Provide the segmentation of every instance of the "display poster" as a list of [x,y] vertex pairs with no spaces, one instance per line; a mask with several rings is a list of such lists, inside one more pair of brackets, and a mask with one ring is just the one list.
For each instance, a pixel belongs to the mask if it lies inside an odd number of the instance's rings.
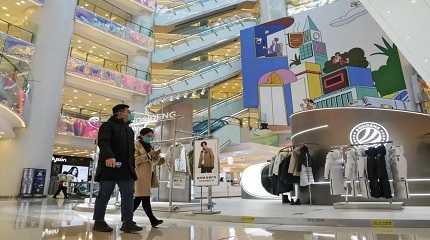
[[32,191],[33,181],[34,169],[29,168],[25,168],[24,170],[23,168],[23,173],[21,182],[21,186],[20,195],[23,196],[31,195]]
[[83,166],[65,165],[63,165],[62,168],[62,172],[68,172],[66,173],[73,176],[73,178],[72,182],[86,182],[88,181],[88,177],[89,167]]
[[194,182],[194,186],[214,186],[219,185],[219,164],[218,139],[207,139],[203,140],[195,141],[194,146]]
[[33,179],[32,186],[32,191],[31,191],[33,195],[43,195],[45,186],[46,170],[47,169],[34,169]]

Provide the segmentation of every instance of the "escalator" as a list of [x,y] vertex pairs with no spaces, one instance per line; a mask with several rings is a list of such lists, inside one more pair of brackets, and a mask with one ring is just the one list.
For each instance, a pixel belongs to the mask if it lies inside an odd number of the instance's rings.
[[218,83],[226,80],[240,74],[241,68],[240,55],[237,55],[220,62],[216,62],[212,64],[197,71],[182,76],[170,81],[165,84],[153,85],[153,92],[151,96],[151,100],[154,100],[158,98],[177,94],[178,93],[190,91],[196,89],[203,88],[210,85],[214,85]]
[[[241,124],[241,120],[237,118],[229,116],[227,116],[220,118],[211,120],[211,135],[219,140],[219,146],[224,147],[231,144],[237,144],[241,143],[242,128]],[[208,134],[208,120],[204,120],[199,122],[195,122],[193,125],[193,134],[197,136],[203,136]]]
[[158,7],[155,17],[155,25],[157,26],[166,27],[178,25],[187,22],[202,18],[215,13],[233,8],[240,4],[248,2],[255,3],[257,0],[196,0],[194,1],[189,1],[179,5],[169,8],[161,6]]
[[[233,116],[244,109],[243,102],[243,94],[239,94],[235,96],[212,105],[211,110],[211,116],[216,119],[220,119],[224,116]],[[209,110],[206,108],[197,112],[193,115],[193,121],[196,122],[201,122],[207,119],[208,111]]]
[[396,44],[400,51],[427,83],[430,83],[430,48],[427,46],[430,41],[430,32],[426,30],[426,23],[430,22],[430,0],[405,0],[401,1],[383,0],[361,0],[361,2],[367,10],[380,26],[392,41]]
[[197,53],[234,40],[239,38],[241,30],[257,25],[257,18],[251,15],[236,15],[229,20],[203,31],[190,35],[188,35],[183,38],[166,43],[157,45],[153,55],[153,63],[163,64]]

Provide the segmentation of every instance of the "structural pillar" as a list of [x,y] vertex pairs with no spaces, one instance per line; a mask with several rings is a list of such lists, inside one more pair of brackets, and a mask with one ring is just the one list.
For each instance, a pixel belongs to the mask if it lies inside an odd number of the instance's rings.
[[4,141],[0,141],[0,153],[1,151],[0,163],[3,167],[0,170],[0,175],[3,179],[0,182],[0,196],[16,196],[19,194],[21,179],[23,168],[33,168],[46,169],[47,173],[45,185],[45,194],[47,193],[48,183],[50,174],[52,151],[56,134],[56,128],[60,110],[63,86],[64,86],[65,70],[71,38],[73,33],[74,15],[76,0],[60,1],[47,1],[43,8],[41,8],[37,18],[38,31],[36,34],[36,50],[31,67],[32,86],[26,114],[26,118],[27,128],[16,131],[16,138]]

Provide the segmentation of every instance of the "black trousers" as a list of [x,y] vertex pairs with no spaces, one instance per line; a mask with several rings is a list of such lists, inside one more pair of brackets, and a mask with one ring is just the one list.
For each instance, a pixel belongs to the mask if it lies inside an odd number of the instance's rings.
[[142,205],[142,206],[151,223],[155,223],[157,220],[157,219],[153,214],[149,195],[144,197],[135,197],[134,202],[134,210],[135,212],[141,203]]
[[118,185],[121,196],[121,218],[123,223],[131,223],[133,220],[133,204],[134,184],[134,180],[119,180],[117,181],[102,181],[99,183],[100,185],[99,195],[98,196],[95,203],[94,214],[93,219],[96,221],[104,221],[107,205],[113,192],[116,184]]
[[64,196],[67,200],[68,196],[67,191],[67,187],[63,186],[59,186],[58,190],[57,191],[54,196],[54,198],[56,198],[58,194],[62,191],[64,195]]

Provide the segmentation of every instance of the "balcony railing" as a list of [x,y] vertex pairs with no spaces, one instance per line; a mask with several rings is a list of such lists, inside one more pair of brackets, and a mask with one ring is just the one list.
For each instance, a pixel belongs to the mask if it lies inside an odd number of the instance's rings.
[[[133,67],[106,59],[93,54],[84,52],[72,47],[70,50],[70,57],[76,58],[89,63],[101,66],[101,67],[125,74],[131,75],[139,79],[150,81],[150,73]],[[79,51],[85,55],[84,57],[78,57],[77,54],[74,54],[75,51]],[[91,62],[91,59],[96,59],[98,63],[95,63]]]
[[128,74],[123,73],[104,68],[98,65],[87,62],[76,58],[70,57],[68,61],[67,68],[67,72],[70,74],[77,75],[84,78],[106,84],[116,87],[136,92],[147,95],[151,94],[152,90],[152,87],[150,82],[146,80],[140,79]]
[[133,1],[150,9],[153,11],[155,10],[156,6],[156,0],[130,0],[128,1]]
[[154,44],[154,39],[151,37],[153,34],[152,30],[135,24],[127,21],[127,26],[122,25],[111,20],[107,16],[107,18],[97,15],[94,11],[89,10],[86,8],[81,6],[77,6],[75,14],[75,20],[79,21],[125,40],[129,41],[143,47],[147,49],[152,49]]

